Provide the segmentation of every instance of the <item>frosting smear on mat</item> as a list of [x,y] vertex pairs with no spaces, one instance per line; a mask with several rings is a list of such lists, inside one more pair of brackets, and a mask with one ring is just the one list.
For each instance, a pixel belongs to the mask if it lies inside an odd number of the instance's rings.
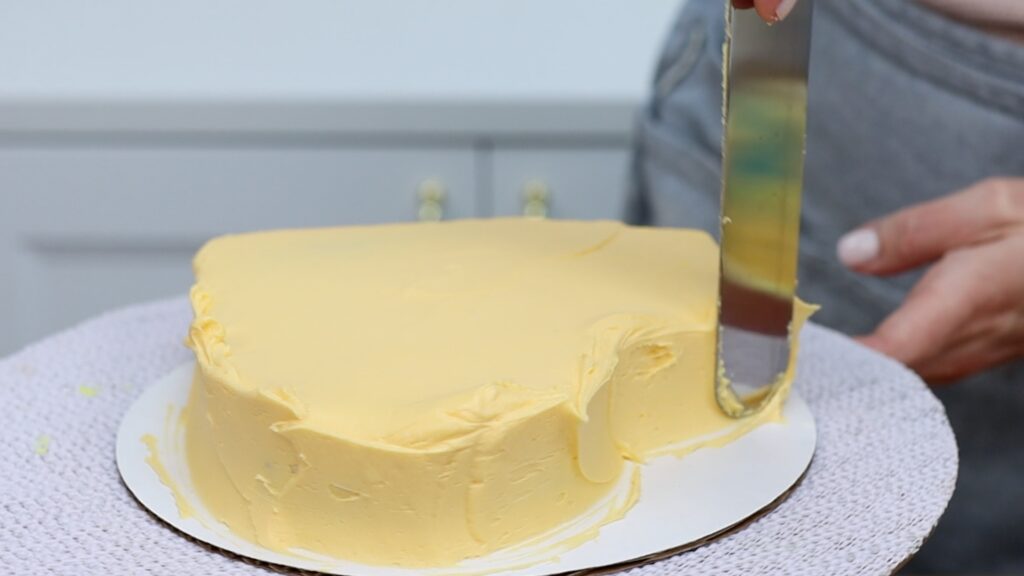
[[188,409],[187,454],[193,483],[206,508],[238,534],[273,549],[301,548],[370,564],[444,566],[523,542],[568,522],[607,497],[625,472],[627,460],[641,461],[679,443],[725,431],[720,443],[779,413],[780,403],[740,427],[719,412],[713,390],[718,251],[710,237],[698,231],[635,228],[616,223],[489,220],[271,232],[215,238],[195,258],[196,283],[191,294],[195,317],[187,339],[199,362]]

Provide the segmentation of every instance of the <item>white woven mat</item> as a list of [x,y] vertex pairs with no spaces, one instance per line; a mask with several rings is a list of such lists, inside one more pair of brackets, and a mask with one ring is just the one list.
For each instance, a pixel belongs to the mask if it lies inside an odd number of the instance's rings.
[[[120,418],[143,388],[191,356],[181,343],[191,314],[183,298],[116,311],[61,333],[0,362],[0,565],[7,574],[141,575],[245,575],[289,572],[284,569],[253,565],[196,544],[168,528],[142,509],[122,484],[114,461],[114,441]],[[816,416],[819,436],[817,453],[805,480],[778,508],[742,530],[693,551],[626,572],[631,575],[704,574],[729,575],[774,574],[889,574],[918,549],[944,510],[954,488],[957,469],[957,447],[942,406],[912,373],[826,329],[810,326],[804,334],[797,385]]]

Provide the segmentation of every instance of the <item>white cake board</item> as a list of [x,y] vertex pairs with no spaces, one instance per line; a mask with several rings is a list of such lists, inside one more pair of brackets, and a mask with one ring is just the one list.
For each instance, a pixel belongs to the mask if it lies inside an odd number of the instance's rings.
[[[641,496],[624,518],[603,527],[597,537],[567,551],[556,546],[572,533],[590,527],[581,525],[558,531],[536,545],[499,552],[452,567],[433,570],[372,566],[326,557],[299,550],[281,554],[237,537],[208,513],[192,487],[184,456],[183,427],[175,424],[187,401],[194,367],[192,362],[182,365],[150,387],[133,404],[120,424],[116,446],[117,465],[123,480],[135,497],[158,518],[202,542],[255,560],[307,570],[349,576],[471,575],[484,573],[506,576],[542,576],[626,564],[663,556],[674,551],[695,547],[757,515],[787,494],[806,472],[815,451],[816,429],[810,410],[797,393],[792,393],[784,408],[784,423],[763,425],[722,448],[701,449],[683,458],[663,456],[641,466]],[[182,518],[173,494],[146,461],[150,451],[140,438],[148,434],[158,438],[158,456],[178,490],[195,512],[195,517]]]

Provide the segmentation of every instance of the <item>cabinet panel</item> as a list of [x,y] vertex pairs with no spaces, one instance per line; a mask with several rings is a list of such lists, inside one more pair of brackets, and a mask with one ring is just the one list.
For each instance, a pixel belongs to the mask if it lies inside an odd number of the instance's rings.
[[499,148],[495,150],[493,161],[493,189],[495,193],[495,214],[506,216],[545,212],[548,217],[576,219],[622,219],[624,211],[629,159],[629,148],[610,148],[576,149],[525,149]]
[[192,279],[190,260],[204,240],[219,234],[271,228],[361,224],[415,220],[420,212],[420,189],[426,181],[439,181],[444,191],[441,206],[445,219],[477,215],[473,150],[467,149],[194,149],[75,149],[0,149],[0,299],[0,356],[76,321],[120,305],[153,298],[186,293]]

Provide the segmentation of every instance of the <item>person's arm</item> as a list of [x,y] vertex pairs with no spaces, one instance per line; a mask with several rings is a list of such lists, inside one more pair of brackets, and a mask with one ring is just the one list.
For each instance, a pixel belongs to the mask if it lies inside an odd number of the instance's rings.
[[739,9],[755,9],[760,17],[769,23],[779,21],[785,18],[791,11],[797,0],[732,0],[733,6]]
[[861,273],[885,276],[932,264],[904,302],[872,334],[859,338],[862,343],[901,361],[932,383],[951,381],[1024,356],[1024,178],[994,178],[941,199],[913,206],[868,224],[844,236],[838,246],[838,257],[849,267]]

